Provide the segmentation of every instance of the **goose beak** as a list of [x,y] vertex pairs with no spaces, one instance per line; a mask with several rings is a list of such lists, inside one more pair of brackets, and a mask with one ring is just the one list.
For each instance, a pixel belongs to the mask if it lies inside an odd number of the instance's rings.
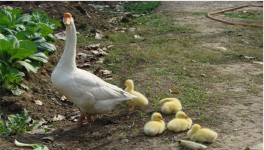
[[72,15],[70,13],[66,13],[65,12],[63,21],[65,25],[69,25],[71,22]]

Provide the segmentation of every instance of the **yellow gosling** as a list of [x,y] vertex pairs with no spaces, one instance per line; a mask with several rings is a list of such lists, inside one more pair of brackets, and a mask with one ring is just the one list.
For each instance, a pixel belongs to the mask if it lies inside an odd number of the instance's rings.
[[206,128],[200,128],[202,127],[198,124],[194,124],[192,127],[187,133],[188,138],[190,138],[190,140],[199,142],[203,143],[204,142],[212,143],[213,142],[217,139],[218,135],[216,132],[210,129]]
[[144,127],[144,131],[146,135],[153,136],[160,134],[164,132],[166,128],[165,126],[165,122],[163,120],[165,119],[163,119],[161,114],[156,112],[154,113],[153,113],[151,117],[151,121],[147,122]]
[[182,106],[180,101],[178,99],[174,98],[164,98],[166,99],[162,99],[160,102],[161,106],[161,111],[165,114],[174,114],[181,110],[182,110]]
[[128,80],[125,81],[125,85],[128,87],[124,90],[127,92],[131,94],[132,95],[136,96],[137,97],[130,100],[128,100],[128,103],[133,106],[132,107],[130,110],[130,111],[134,110],[134,112],[137,108],[141,108],[147,105],[148,103],[148,99],[142,94],[141,93],[134,90],[134,84],[133,80],[128,79]]
[[176,115],[176,118],[175,118],[169,122],[167,126],[168,130],[175,132],[179,132],[184,131],[191,128],[192,122],[192,120],[182,111],[178,111]]

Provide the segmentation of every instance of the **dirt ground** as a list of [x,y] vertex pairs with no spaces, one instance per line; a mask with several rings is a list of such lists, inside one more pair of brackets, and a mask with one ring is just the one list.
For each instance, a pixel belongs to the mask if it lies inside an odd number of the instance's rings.
[[[79,129],[70,129],[76,124],[68,118],[74,113],[79,111],[69,102],[59,100],[63,96],[53,88],[50,79],[51,73],[58,61],[64,47],[62,42],[55,43],[59,51],[50,55],[49,62],[40,69],[37,74],[27,74],[26,80],[26,84],[32,88],[20,96],[12,96],[0,90],[1,111],[10,114],[18,113],[25,108],[32,111],[32,117],[38,120],[42,118],[49,122],[47,124],[54,126],[54,130],[51,134],[45,135],[39,135],[23,134],[17,137],[0,137],[0,149],[16,149],[13,143],[15,138],[21,142],[30,143],[43,143],[51,149],[74,149],[78,150],[89,149],[171,149],[178,149],[177,140],[186,138],[186,132],[173,135],[166,134],[156,137],[146,137],[143,132],[122,132],[125,130],[139,130],[135,126],[139,127],[144,125],[149,119],[152,112],[147,112],[147,117],[140,118],[137,112],[129,112],[127,108],[119,107],[111,113],[100,116],[91,126],[87,125]],[[222,94],[226,92],[238,91],[244,92],[246,96],[241,99],[228,99],[219,106],[208,108],[208,113],[217,113],[218,121],[222,123],[213,128],[220,134],[217,140],[214,144],[208,145],[209,149],[224,150],[242,150],[249,146],[256,145],[263,142],[263,81],[253,86],[259,87],[259,93],[253,94],[249,93],[247,87],[249,77],[253,74],[259,74],[263,72],[263,66],[259,64],[246,63],[219,65],[210,65],[216,68],[218,74],[238,76],[238,79],[230,84],[224,83],[218,84],[212,89],[207,91]],[[205,17],[182,16],[180,12],[209,12],[249,4],[254,4],[261,5],[263,2],[176,2],[165,2],[155,11],[156,14],[165,11],[174,14],[176,20],[175,25],[183,25],[189,27],[193,27],[200,32],[196,34],[210,35],[218,33],[224,30],[227,25],[222,23],[211,20]],[[88,7],[87,2],[0,2],[2,4],[23,8],[24,12],[29,12],[37,8],[41,10],[57,20],[61,20],[64,12],[70,11],[73,15],[76,23],[77,29],[93,29],[106,30],[110,28],[106,23],[108,18],[99,11],[92,7]],[[226,45],[231,44],[228,39],[220,39],[219,42],[205,43],[199,43],[198,47],[209,47],[220,46],[224,42]],[[51,120],[58,115],[70,116],[65,120],[54,122]],[[52,142],[43,141],[42,137],[52,136],[56,139]],[[34,100],[40,100],[44,103],[41,107],[34,103]],[[117,2],[99,4],[103,5],[107,4],[114,8]],[[92,19],[86,16],[84,11],[88,12]],[[63,27],[54,32],[63,31]],[[164,141],[161,145],[161,140]]]

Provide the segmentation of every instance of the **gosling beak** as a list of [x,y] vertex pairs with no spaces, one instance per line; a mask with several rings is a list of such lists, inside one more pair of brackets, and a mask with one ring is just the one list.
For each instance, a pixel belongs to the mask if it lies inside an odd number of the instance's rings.
[[164,121],[166,119],[162,118],[160,119]]
[[65,12],[63,21],[65,25],[69,25],[71,22],[72,15],[70,13],[66,13]]
[[185,119],[188,119],[190,117],[186,116],[185,115]]

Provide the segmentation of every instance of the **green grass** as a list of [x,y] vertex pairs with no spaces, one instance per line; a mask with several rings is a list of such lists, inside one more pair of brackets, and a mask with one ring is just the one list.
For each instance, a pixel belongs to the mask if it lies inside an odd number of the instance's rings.
[[263,16],[263,12],[258,10],[250,10],[246,11],[232,12],[224,13],[224,14],[229,17],[234,18],[240,18],[255,19],[261,19]]
[[191,14],[196,15],[206,15],[208,13],[206,12],[194,12]]
[[161,2],[159,1],[140,1],[138,2],[130,2],[123,4],[123,6],[126,12],[127,11],[132,12],[138,14],[145,13],[149,13],[155,9],[157,7],[161,5]]

